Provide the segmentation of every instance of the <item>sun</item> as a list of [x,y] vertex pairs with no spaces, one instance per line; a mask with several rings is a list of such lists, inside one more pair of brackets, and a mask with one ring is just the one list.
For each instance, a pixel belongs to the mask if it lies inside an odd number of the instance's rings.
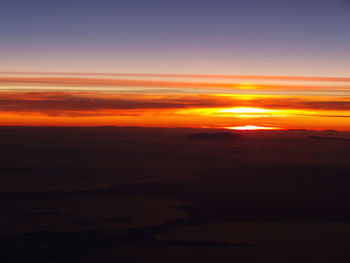
[[240,126],[228,127],[224,127],[225,129],[236,130],[280,130],[283,128],[277,127],[261,126],[250,125],[246,125],[244,126]]
[[237,107],[235,108],[228,108],[219,110],[218,112],[225,113],[254,113],[266,113],[271,111],[267,109],[266,109],[250,107]]

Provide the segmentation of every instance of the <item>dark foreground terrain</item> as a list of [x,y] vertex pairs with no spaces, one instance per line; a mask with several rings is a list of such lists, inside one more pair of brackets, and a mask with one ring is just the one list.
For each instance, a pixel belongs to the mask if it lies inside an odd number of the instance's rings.
[[350,262],[350,133],[330,131],[321,132],[292,130],[284,131],[236,132],[232,135],[216,130],[100,127],[94,128],[1,127],[0,132],[0,262],[249,262]]

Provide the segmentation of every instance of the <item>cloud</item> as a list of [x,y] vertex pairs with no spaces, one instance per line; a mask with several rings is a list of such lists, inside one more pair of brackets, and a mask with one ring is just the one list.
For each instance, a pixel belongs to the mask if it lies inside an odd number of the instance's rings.
[[[218,106],[217,101],[213,98],[198,95],[194,96],[157,96],[151,95],[147,96],[143,94],[136,94],[126,96],[124,95],[112,94],[107,95],[98,93],[93,93],[41,92],[19,93],[21,92],[7,93],[0,93],[0,111],[5,112],[23,112],[40,113],[54,116],[58,115],[81,116],[99,115],[101,114],[105,116],[112,115],[137,116],[138,114],[134,112],[127,112],[127,110],[165,109],[179,109],[197,107],[213,107]],[[113,111],[108,113],[108,110]]]
[[[229,79],[219,82],[214,78],[210,79],[206,79],[203,77],[199,79],[188,79],[188,75],[185,79],[165,79],[147,76],[147,78],[136,78],[132,79],[118,78],[110,78],[92,75],[88,76],[4,76],[0,77],[0,82],[2,86],[8,90],[14,89],[18,90],[33,89],[33,88],[47,90],[71,90],[82,89],[100,91],[103,89],[110,90],[117,90],[120,92],[127,92],[131,93],[136,91],[146,93],[148,92],[171,93],[175,92],[180,93],[192,93],[201,94],[205,93],[220,94],[276,94],[280,93],[285,95],[293,93],[294,95],[317,94],[340,94],[344,95],[348,94],[348,85],[332,85],[325,80],[328,78],[315,78],[309,77],[309,80],[325,81],[322,83],[314,83],[310,86],[303,83],[296,84],[288,81],[292,81],[296,79],[307,80],[307,77],[271,77],[257,76],[251,79],[260,80],[283,80],[288,82],[280,83],[263,83],[247,84],[245,79],[236,78],[231,81]],[[346,80],[346,78],[329,78],[329,80],[337,81]]]
[[274,108],[297,109],[303,109],[326,110],[340,110],[345,111],[350,110],[350,100],[345,100],[348,98],[343,98],[343,100],[338,99],[338,100],[323,100],[310,100],[310,98],[306,98],[300,99],[301,98],[276,99],[272,99],[266,98],[262,100],[254,100],[250,101],[250,103],[260,107],[269,108]]
[[[220,96],[196,94],[186,95],[169,94],[165,95],[154,94],[150,95],[140,94],[122,94],[90,92],[2,92],[0,95],[0,112],[31,113],[38,113],[53,116],[96,116],[100,115],[109,116],[117,115],[124,116],[139,116],[145,111],[152,111],[154,112],[168,110],[188,109],[217,108],[251,107],[273,109],[284,109],[315,110],[315,116],[322,116],[349,117],[345,114],[340,114],[336,111],[350,111],[350,101],[346,100],[339,101],[329,100],[320,101],[307,98],[299,98],[261,97],[248,99],[237,96]],[[329,111],[324,115],[321,111]]]
[[238,80],[242,79],[247,80],[269,80],[276,81],[274,80],[297,81],[331,81],[350,82],[350,77],[328,77],[306,76],[284,76],[262,75],[230,75],[208,74],[162,74],[140,73],[104,73],[74,72],[8,72],[0,72],[0,75],[19,75],[42,76],[79,76],[90,77],[94,76],[103,77],[134,77],[157,78],[196,78],[203,79],[207,78],[214,79],[234,79]]

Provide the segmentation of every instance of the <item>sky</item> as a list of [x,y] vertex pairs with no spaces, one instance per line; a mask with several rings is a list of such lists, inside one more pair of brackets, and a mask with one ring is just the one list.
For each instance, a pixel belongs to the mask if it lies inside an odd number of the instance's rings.
[[59,125],[76,126],[115,125],[119,126],[214,127],[218,128],[257,125],[261,127],[325,129],[350,130],[350,0],[303,0],[283,1],[279,0],[179,1],[36,0],[1,0],[0,8],[0,125]]
[[1,0],[0,5],[0,71],[100,72],[175,73],[233,74],[276,75],[348,76],[350,65],[350,0],[295,0],[291,1],[271,0],[262,0],[174,1],[152,1],[78,0]]

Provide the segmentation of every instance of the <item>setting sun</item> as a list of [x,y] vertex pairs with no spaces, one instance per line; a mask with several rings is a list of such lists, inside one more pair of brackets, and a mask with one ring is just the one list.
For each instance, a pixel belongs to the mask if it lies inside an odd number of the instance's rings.
[[225,127],[225,129],[236,130],[280,130],[283,128],[277,127],[270,127],[260,126],[250,125],[246,125],[244,126],[227,127]]
[[246,107],[239,107],[235,108],[231,108],[218,110],[218,112],[227,113],[266,113],[271,111],[269,110],[260,108]]

